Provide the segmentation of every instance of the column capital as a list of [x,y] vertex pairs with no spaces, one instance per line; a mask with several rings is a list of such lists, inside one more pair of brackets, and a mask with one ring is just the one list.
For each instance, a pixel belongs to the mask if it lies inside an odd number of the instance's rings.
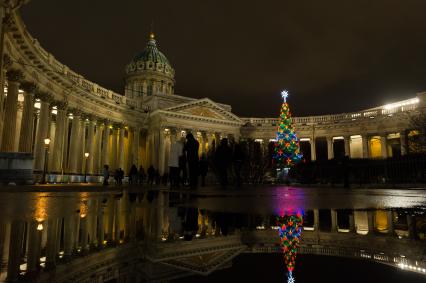
[[68,104],[68,102],[64,100],[60,101],[54,101],[54,105],[57,107],[57,110],[67,110]]
[[51,104],[49,103],[53,102],[52,96],[48,93],[43,91],[39,91],[35,92],[35,97],[36,99],[40,99],[42,101],[40,102],[45,102]]
[[11,69],[7,71],[6,76],[8,80],[8,81],[13,82],[19,82],[23,80],[24,76],[22,72],[22,71],[15,69]]
[[27,81],[25,81],[21,83],[20,86],[24,91],[24,95],[34,95],[37,90],[38,87],[37,86],[35,83]]
[[66,110],[68,110],[68,114],[72,114],[75,117],[80,117],[82,115],[82,111],[79,109],[72,107],[70,107]]

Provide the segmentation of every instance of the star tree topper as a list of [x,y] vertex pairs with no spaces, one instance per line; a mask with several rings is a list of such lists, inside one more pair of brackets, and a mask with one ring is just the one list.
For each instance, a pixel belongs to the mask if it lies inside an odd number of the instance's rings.
[[289,97],[289,92],[287,90],[283,90],[281,93],[282,99],[283,97],[284,102],[286,102],[288,95]]

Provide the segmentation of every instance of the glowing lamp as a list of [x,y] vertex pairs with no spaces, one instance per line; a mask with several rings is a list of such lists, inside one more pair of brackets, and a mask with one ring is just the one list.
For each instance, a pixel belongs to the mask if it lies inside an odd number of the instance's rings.
[[89,152],[87,152],[84,154],[87,159],[89,156]]
[[37,228],[38,231],[42,231],[43,229],[43,224],[42,223],[38,223]]
[[49,146],[50,142],[51,142],[50,138],[45,138],[44,141],[45,146]]

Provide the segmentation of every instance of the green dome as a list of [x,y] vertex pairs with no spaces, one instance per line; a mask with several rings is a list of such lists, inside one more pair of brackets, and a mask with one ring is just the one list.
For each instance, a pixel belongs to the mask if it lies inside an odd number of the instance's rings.
[[151,62],[164,64],[170,66],[170,64],[168,60],[164,54],[160,51],[159,50],[157,46],[156,41],[153,34],[152,33],[146,47],[143,51],[133,58],[132,62],[136,63],[139,62]]

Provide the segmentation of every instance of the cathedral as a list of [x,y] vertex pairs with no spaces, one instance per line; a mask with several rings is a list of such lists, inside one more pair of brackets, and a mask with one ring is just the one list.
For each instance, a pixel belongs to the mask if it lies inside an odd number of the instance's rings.
[[[122,168],[126,173],[132,165],[147,167],[153,165],[162,175],[168,171],[167,163],[171,144],[191,131],[200,144],[199,155],[214,149],[218,141],[224,137],[236,142],[243,140],[259,143],[264,149],[275,137],[278,118],[272,117],[239,117],[232,113],[232,107],[207,98],[196,99],[175,93],[175,70],[165,55],[160,51],[154,34],[150,35],[143,51],[133,58],[126,67],[126,84],[122,94],[116,93],[85,78],[57,60],[54,55],[46,51],[36,39],[31,36],[19,14],[13,11],[3,26],[4,38],[1,80],[3,93],[0,97],[0,130],[2,159],[8,160],[12,157],[22,167],[38,176],[43,171],[48,171],[48,182],[81,182],[84,174],[88,175],[90,181],[99,181],[103,166],[108,164],[111,169]],[[396,155],[405,155],[409,150],[408,141],[410,136],[416,134],[410,127],[410,117],[424,110],[426,102],[426,93],[413,94],[411,99],[355,112],[317,116],[293,117],[293,122],[301,143],[301,150],[308,160],[331,159],[339,154],[353,158],[384,158]]]

